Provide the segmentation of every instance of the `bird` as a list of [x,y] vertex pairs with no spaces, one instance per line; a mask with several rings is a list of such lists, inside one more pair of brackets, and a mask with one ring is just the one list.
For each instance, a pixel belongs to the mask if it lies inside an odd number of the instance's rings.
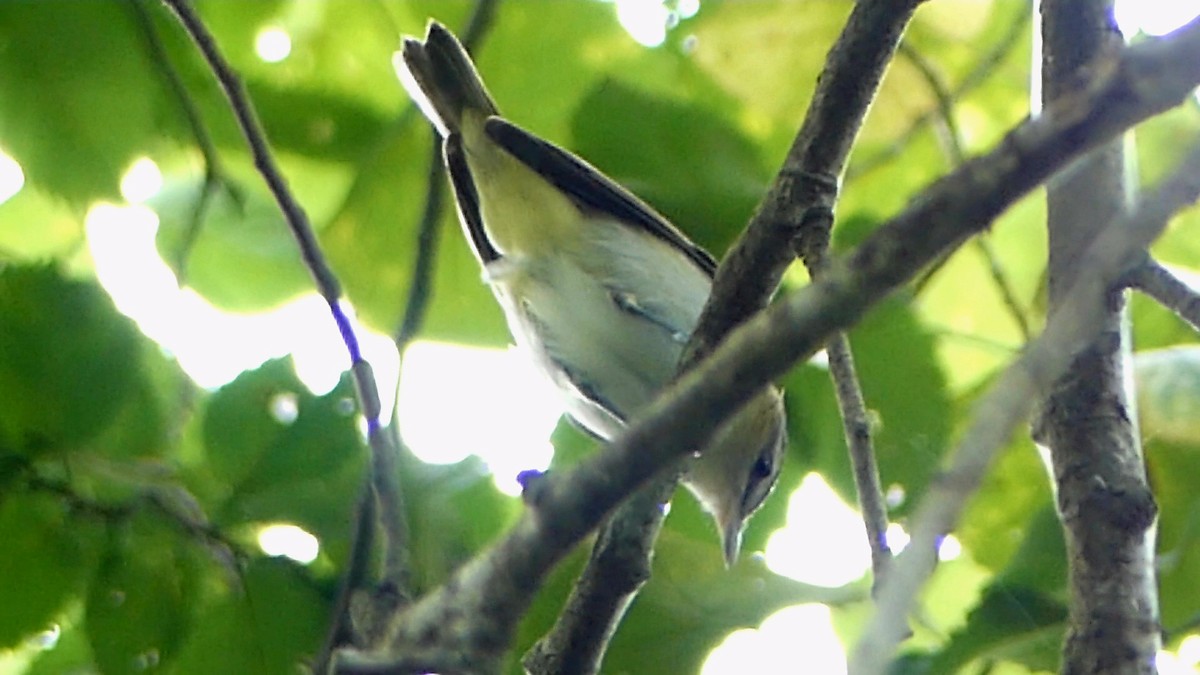
[[[424,40],[407,36],[396,58],[395,68],[407,92],[443,138],[442,151],[464,233],[504,314],[515,343],[562,394],[566,413],[580,428],[603,440],[611,440],[675,378],[679,359],[711,290],[716,264],[712,256],[690,240],[659,213],[579,157],[527,131],[502,117],[465,48],[447,27],[431,19]],[[769,384],[726,422],[697,454],[681,480],[715,522],[727,568],[737,561],[746,522],[768,496],[778,478],[786,445],[786,419],[782,393]]]

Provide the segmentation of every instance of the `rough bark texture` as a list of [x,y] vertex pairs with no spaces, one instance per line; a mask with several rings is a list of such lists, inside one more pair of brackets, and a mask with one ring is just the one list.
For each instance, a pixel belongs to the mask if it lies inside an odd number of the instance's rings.
[[[1044,404],[1035,434],[1050,449],[1058,502],[1069,554],[1071,608],[1062,669],[1063,673],[1154,673],[1154,657],[1159,646],[1152,529],[1157,510],[1146,479],[1132,405],[1126,394],[1126,368],[1129,350],[1124,297],[1115,293],[1110,297],[1101,337],[1078,357]],[[1050,314],[1055,313],[1077,272],[1080,255],[1114,215],[1128,210],[1124,151],[1119,139],[1095,151],[1048,187]],[[1042,7],[1044,103],[1078,94],[1097,73],[1107,67],[1123,43],[1112,21],[1110,0],[1044,0]]]

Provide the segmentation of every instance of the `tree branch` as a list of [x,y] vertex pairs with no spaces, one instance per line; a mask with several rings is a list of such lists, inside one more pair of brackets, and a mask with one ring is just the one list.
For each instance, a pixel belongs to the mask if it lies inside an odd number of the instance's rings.
[[[617,440],[569,470],[546,476],[529,496],[527,510],[513,528],[492,547],[463,566],[446,582],[395,618],[386,651],[344,653],[346,665],[365,660],[387,663],[419,657],[438,671],[466,663],[476,672],[496,672],[519,620],[548,571],[637,486],[671,467],[693,447],[701,447],[722,421],[717,411],[731,413],[794,363],[810,355],[943,252],[988,226],[1001,212],[1081,154],[1108,141],[1132,125],[1185,100],[1200,80],[1200,19],[1171,35],[1130,48],[1087,91],[1054,104],[1043,116],[1018,126],[993,152],[970,161],[928,189],[845,258],[833,260],[822,278],[755,316],[729,335],[708,358],[681,377]],[[926,514],[909,550],[932,554],[935,537],[958,511],[936,502],[932,518]],[[910,556],[903,576],[899,562],[889,575],[890,613],[902,615],[915,591],[902,577],[923,578],[919,559],[915,575]],[[1039,360],[1031,374],[1022,370],[1007,379],[1029,378],[1047,371]],[[993,424],[990,438],[1009,434],[1003,420]],[[1003,410],[1015,410],[1024,399],[1020,398]],[[1069,327],[1079,322],[1057,321]]]
[[[1028,29],[1031,12],[1031,3],[1020,3],[1022,10],[1012,21],[1001,38],[992,49],[985,53],[959,84],[950,91],[950,101],[957,102],[987,80],[1010,53]],[[847,172],[847,183],[882,166],[899,155],[912,141],[915,136],[928,125],[938,120],[938,106],[915,118],[905,131],[901,133],[889,147],[850,166]]]
[[[938,123],[944,151],[953,166],[958,166],[967,158],[959,126],[955,115],[954,106],[955,97],[944,80],[931,63],[916,49],[902,42],[900,51],[914,66],[930,88],[937,102],[937,106],[931,114]],[[989,235],[985,230],[973,239],[973,243],[982,256],[1003,303],[1019,329],[1024,340],[1028,341],[1032,334],[1027,315],[1017,298],[1017,294],[990,242]],[[947,255],[937,262],[923,277],[919,285],[924,286],[949,259]]]
[[[804,228],[805,215],[813,209],[830,217],[836,197],[836,186],[850,148],[906,24],[919,1],[868,0],[857,4],[829,55],[803,123],[772,188],[737,244],[720,264],[709,300],[680,365],[683,371],[710,351],[730,329],[767,304],[792,256],[790,243],[797,234],[822,252],[827,247],[830,218],[824,218],[818,227]],[[523,663],[531,673],[598,672],[607,645],[629,605],[649,576],[651,553],[666,514],[661,505],[670,500],[682,469],[682,464],[620,507],[599,537],[586,566],[554,628],[531,648]],[[871,533],[872,548],[882,537]],[[876,475],[872,457],[869,472]],[[878,492],[878,475],[873,480]]]
[[871,432],[871,425],[864,398],[856,372],[850,342],[846,333],[837,333],[826,346],[830,376],[833,381],[854,478],[858,500],[871,553],[873,580],[873,589],[878,590],[892,562],[892,553],[886,538],[889,523],[886,503],[881,486]]
[[[892,560],[892,553],[886,539],[888,524],[887,506],[882,490],[871,433],[871,423],[854,363],[850,342],[845,332],[838,332],[826,347],[829,366],[829,374],[833,384],[854,479],[859,507],[862,515],[872,561],[873,590],[877,590]],[[797,249],[797,255],[803,259],[812,279],[819,279],[827,264],[829,233],[832,227],[832,213],[815,208],[810,214],[810,222],[820,217],[821,222],[810,224],[809,228],[815,232],[824,232],[824,236],[809,236],[806,243],[812,248],[807,251]],[[798,238],[795,244],[798,249],[801,243]]]
[[131,498],[117,503],[97,501],[81,495],[70,483],[41,475],[33,465],[20,460],[22,470],[27,474],[25,482],[29,489],[55,495],[63,500],[71,510],[108,520],[128,519],[144,509],[155,512],[174,528],[204,544],[215,560],[233,575],[240,576],[239,563],[250,558],[249,553],[209,522],[192,494],[180,485],[139,487],[137,493]]
[[[714,282],[713,290],[689,343],[683,362],[687,364],[709,353],[731,328],[767,305],[792,258],[792,239],[821,235],[820,230],[802,227],[809,211],[818,208],[832,213],[840,179],[851,147],[902,34],[920,0],[864,0],[856,3],[838,40],[830,51],[803,123],[780,171],[747,227],[720,264]],[[820,249],[819,245],[804,244],[801,249]]]
[[[292,194],[270,150],[266,136],[241,81],[221,54],[212,36],[187,0],[162,0],[176,15],[184,29],[197,47],[222,88],[250,150],[256,167],[264,179],[282,212],[289,229],[298,245],[304,264],[313,276],[317,290],[326,302],[348,353],[360,409],[365,418],[373,468],[391,466],[395,451],[388,434],[381,428],[379,396],[370,364],[364,359],[352,323],[340,304],[340,285],[322,255],[306,213]],[[398,511],[400,507],[399,494],[377,489],[376,495],[384,509]]]
[[[1100,267],[1111,274],[1093,302],[1104,309],[1088,332],[1093,338],[1049,391],[1038,392],[1046,397],[1034,423],[1034,439],[1049,449],[1068,558],[1070,611],[1062,663],[1064,673],[1155,673],[1154,660],[1160,645],[1152,526],[1157,513],[1133,419],[1137,416],[1135,403],[1127,397],[1130,349],[1124,294],[1110,292],[1116,276],[1128,269],[1129,260],[1121,268]],[[1095,260],[1081,259],[1081,252],[1103,232],[1104,223],[1129,210],[1127,158],[1120,138],[1089,154],[1047,188],[1049,313],[1052,317],[1080,299],[1067,296],[1079,275],[1095,273]],[[1106,65],[1125,45],[1112,16],[1112,1],[1044,0],[1041,5],[1043,103],[1049,103],[1087,87],[1097,68]],[[1149,220],[1155,232],[1165,225],[1165,217]],[[1135,221],[1129,227],[1147,227]]]
[[182,241],[171,262],[178,281],[182,285],[187,275],[186,266],[188,258],[202,228],[203,222],[212,198],[223,187],[236,204],[242,203],[242,195],[233,182],[227,176],[210,134],[200,114],[199,109],[183,82],[177,70],[170,61],[146,4],[148,0],[127,0],[144,36],[151,61],[160,69],[164,79],[185,117],[204,162],[204,176],[197,202],[188,221]]
[[664,504],[670,501],[678,480],[678,475],[671,475],[637,491],[619,507],[607,524],[603,526],[584,570],[573,587],[562,612],[552,629],[532,646],[521,661],[528,672],[532,675],[563,673],[598,673],[608,646],[628,608],[650,576],[653,547],[665,518]]
[[432,139],[426,193],[423,210],[419,221],[413,269],[403,315],[395,334],[394,341],[401,354],[418,333],[424,321],[432,291],[432,277],[440,240],[438,225],[445,207],[446,188],[442,155],[442,141],[436,134]]
[[[375,645],[391,615],[412,601],[409,530],[397,456],[404,444],[399,431],[399,405],[393,408],[389,452],[373,452],[371,474],[359,500],[355,520],[355,535],[346,571],[342,579],[332,613],[333,618],[322,647],[314,661],[314,672],[323,673],[329,670],[335,649],[345,644]],[[438,226],[446,202],[440,137],[432,138],[426,194],[419,224],[413,271],[401,321],[397,327],[394,342],[402,365],[406,348],[419,332],[426,316],[432,289],[432,279],[440,241]],[[473,50],[492,23],[498,0],[477,0],[464,34],[464,46]],[[377,529],[384,537],[383,566],[380,583],[369,589],[363,589],[369,570]],[[397,401],[401,381],[396,379]],[[405,107],[404,118],[414,109]]]
[[1153,259],[1147,258],[1142,264],[1134,268],[1123,280],[1123,285],[1138,290],[1156,301],[1190,324],[1195,330],[1200,331],[1200,293],[1181,280],[1168,269]]
[[[1048,391],[1079,351],[1087,346],[1104,327],[1112,284],[1161,232],[1171,215],[1200,197],[1200,142],[1173,175],[1131,215],[1113,220],[1080,258],[1079,273],[1050,318],[1043,334],[1029,344],[1024,353],[977,404],[973,422],[953,455],[952,463],[932,486],[913,517],[912,540],[898,558],[878,599],[876,612],[856,645],[849,670],[856,675],[873,675],[886,672],[888,659],[906,629],[905,618],[924,580],[933,570],[938,540],[952,529],[966,502],[980,482],[993,456],[1030,412],[1036,396]],[[1153,516],[1144,511],[1126,514],[1127,519],[1142,519],[1147,526]]]

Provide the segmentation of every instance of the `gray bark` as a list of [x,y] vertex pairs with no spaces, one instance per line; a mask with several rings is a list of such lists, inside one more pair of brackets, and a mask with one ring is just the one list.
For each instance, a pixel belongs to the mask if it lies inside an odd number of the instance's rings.
[[[1126,388],[1129,342],[1124,296],[1113,292],[1108,300],[1100,337],[1081,353],[1044,402],[1034,437],[1050,449],[1058,505],[1068,549],[1070,576],[1070,617],[1062,664],[1063,673],[1152,673],[1159,644],[1153,554],[1153,529],[1157,509],[1148,485],[1135,423],[1136,414]],[[1048,186],[1049,272],[1049,315],[1061,309],[1065,293],[1079,273],[1080,256],[1115,215],[1129,210],[1123,141],[1117,139],[1096,150]],[[1043,102],[1077,95],[1116,55],[1124,43],[1112,20],[1110,0],[1044,0],[1041,11],[1043,42]]]

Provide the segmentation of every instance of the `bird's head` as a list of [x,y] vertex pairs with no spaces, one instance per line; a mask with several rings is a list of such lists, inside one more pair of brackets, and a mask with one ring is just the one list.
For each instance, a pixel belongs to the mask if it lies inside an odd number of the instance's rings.
[[726,565],[731,566],[736,560],[740,550],[742,533],[748,519],[761,505],[775,484],[779,474],[786,445],[786,420],[782,396],[777,388],[770,386],[752,399],[720,428],[693,463],[683,481],[715,521],[721,538]]

